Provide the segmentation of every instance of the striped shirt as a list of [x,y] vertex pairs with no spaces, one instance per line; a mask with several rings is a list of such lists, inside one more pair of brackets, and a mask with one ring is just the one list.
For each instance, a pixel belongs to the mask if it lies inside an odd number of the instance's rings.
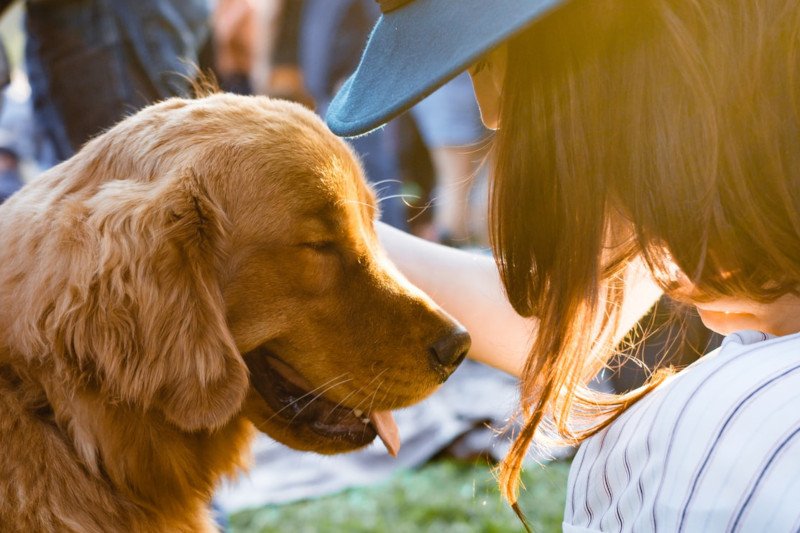
[[671,378],[632,407],[605,429],[584,442],[574,460],[569,479],[563,528],[566,533],[611,532],[800,532],[800,333],[774,338],[759,332],[743,331],[728,336],[719,348]]

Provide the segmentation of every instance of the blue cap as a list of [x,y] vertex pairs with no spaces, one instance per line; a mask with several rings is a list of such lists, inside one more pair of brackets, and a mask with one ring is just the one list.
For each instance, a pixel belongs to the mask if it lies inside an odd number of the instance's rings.
[[382,14],[372,31],[357,69],[345,82],[332,101],[327,111],[326,120],[331,130],[341,136],[357,136],[375,129],[408,109],[464,70],[486,53],[510,37],[565,3],[563,0],[381,0]]

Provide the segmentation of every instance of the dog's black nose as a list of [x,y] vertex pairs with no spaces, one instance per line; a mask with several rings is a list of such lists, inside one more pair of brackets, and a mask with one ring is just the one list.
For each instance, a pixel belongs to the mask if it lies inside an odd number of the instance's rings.
[[455,367],[463,361],[470,347],[471,343],[470,335],[463,327],[459,326],[432,344],[430,350],[434,363],[440,366],[445,367],[452,371]]

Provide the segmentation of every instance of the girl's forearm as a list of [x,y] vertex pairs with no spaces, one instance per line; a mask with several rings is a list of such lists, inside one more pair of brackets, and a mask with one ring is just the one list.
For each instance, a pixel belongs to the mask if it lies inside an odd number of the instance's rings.
[[[525,364],[536,333],[537,321],[517,314],[508,302],[494,261],[491,257],[450,248],[423,240],[383,224],[378,224],[379,236],[390,258],[411,282],[425,292],[444,309],[465,326],[472,336],[471,358],[518,376]],[[653,281],[641,260],[635,260],[630,266],[626,276],[626,294],[614,339],[619,343],[659,298],[661,291]]]
[[471,358],[518,376],[527,357],[536,327],[536,321],[519,316],[507,301],[495,263],[491,257],[450,248],[423,240],[383,224],[378,224],[378,234],[390,258],[411,282],[425,292],[444,309],[465,326],[472,336],[472,347],[469,354]]

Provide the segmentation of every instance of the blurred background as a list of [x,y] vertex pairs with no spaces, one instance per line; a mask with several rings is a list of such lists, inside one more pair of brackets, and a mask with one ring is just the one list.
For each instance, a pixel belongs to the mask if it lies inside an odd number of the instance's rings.
[[[211,75],[223,91],[288,99],[303,104],[323,116],[333,95],[357,64],[364,43],[381,10],[373,0],[0,0],[0,202],[43,172],[74,154],[87,140],[150,103],[173,96],[192,96],[192,81]],[[394,531],[519,531],[522,526],[500,498],[491,468],[506,452],[514,427],[510,422],[516,403],[516,379],[469,361],[429,401],[396,414],[403,443],[398,459],[391,458],[380,444],[345,456],[325,457],[292,451],[260,435],[254,445],[254,460],[251,472],[221,486],[211,505],[222,530],[243,532]],[[469,78],[465,73],[441,88],[409,112],[367,136],[349,140],[361,160],[366,177],[379,197],[383,221],[439,243],[488,254],[486,160],[492,133],[481,125]],[[538,531],[560,531],[568,464],[542,454],[532,458],[524,479],[529,488],[523,504]],[[570,457],[571,450],[556,450],[556,457]]]
[[[72,155],[88,139],[147,104],[175,95],[188,96],[197,73],[212,74],[223,91],[276,97],[296,101],[323,115],[333,94],[357,64],[362,47],[380,11],[374,0],[0,0],[2,51],[0,55],[0,83],[4,87],[0,128],[0,147],[4,156],[16,157],[23,182]],[[379,130],[350,142],[362,160],[365,174],[380,196],[384,221],[424,237],[458,247],[486,248],[486,179],[484,162],[491,134],[481,124],[468,76],[464,73],[408,113]]]
[[[338,87],[355,68],[367,36],[380,11],[375,0],[0,0],[0,203],[36,176],[73,155],[88,139],[150,103],[174,96],[191,96],[193,81],[212,75],[223,91],[281,98],[298,102],[323,115]],[[326,457],[292,451],[260,435],[254,444],[254,462],[250,472],[221,486],[211,505],[222,530],[246,532],[347,532],[374,531],[497,532],[522,530],[514,514],[501,500],[491,468],[506,454],[515,428],[516,379],[468,360],[436,394],[419,405],[396,413],[403,445],[396,460],[379,444],[344,456]],[[349,141],[360,158],[365,174],[380,198],[381,218],[389,224],[442,244],[487,254],[487,160],[492,133],[483,128],[467,74],[462,74],[383,128]],[[560,531],[571,449],[532,452],[523,477],[527,488],[519,502],[537,531]],[[596,378],[595,386],[608,390],[627,390],[640,384],[648,372],[647,365],[626,363],[625,354],[613,365],[619,371]],[[695,357],[679,357],[670,328],[639,346],[645,362],[652,367],[662,360],[684,365]],[[710,342],[708,331],[690,327],[690,344],[700,353]],[[662,320],[664,303],[645,320],[657,324]]]

